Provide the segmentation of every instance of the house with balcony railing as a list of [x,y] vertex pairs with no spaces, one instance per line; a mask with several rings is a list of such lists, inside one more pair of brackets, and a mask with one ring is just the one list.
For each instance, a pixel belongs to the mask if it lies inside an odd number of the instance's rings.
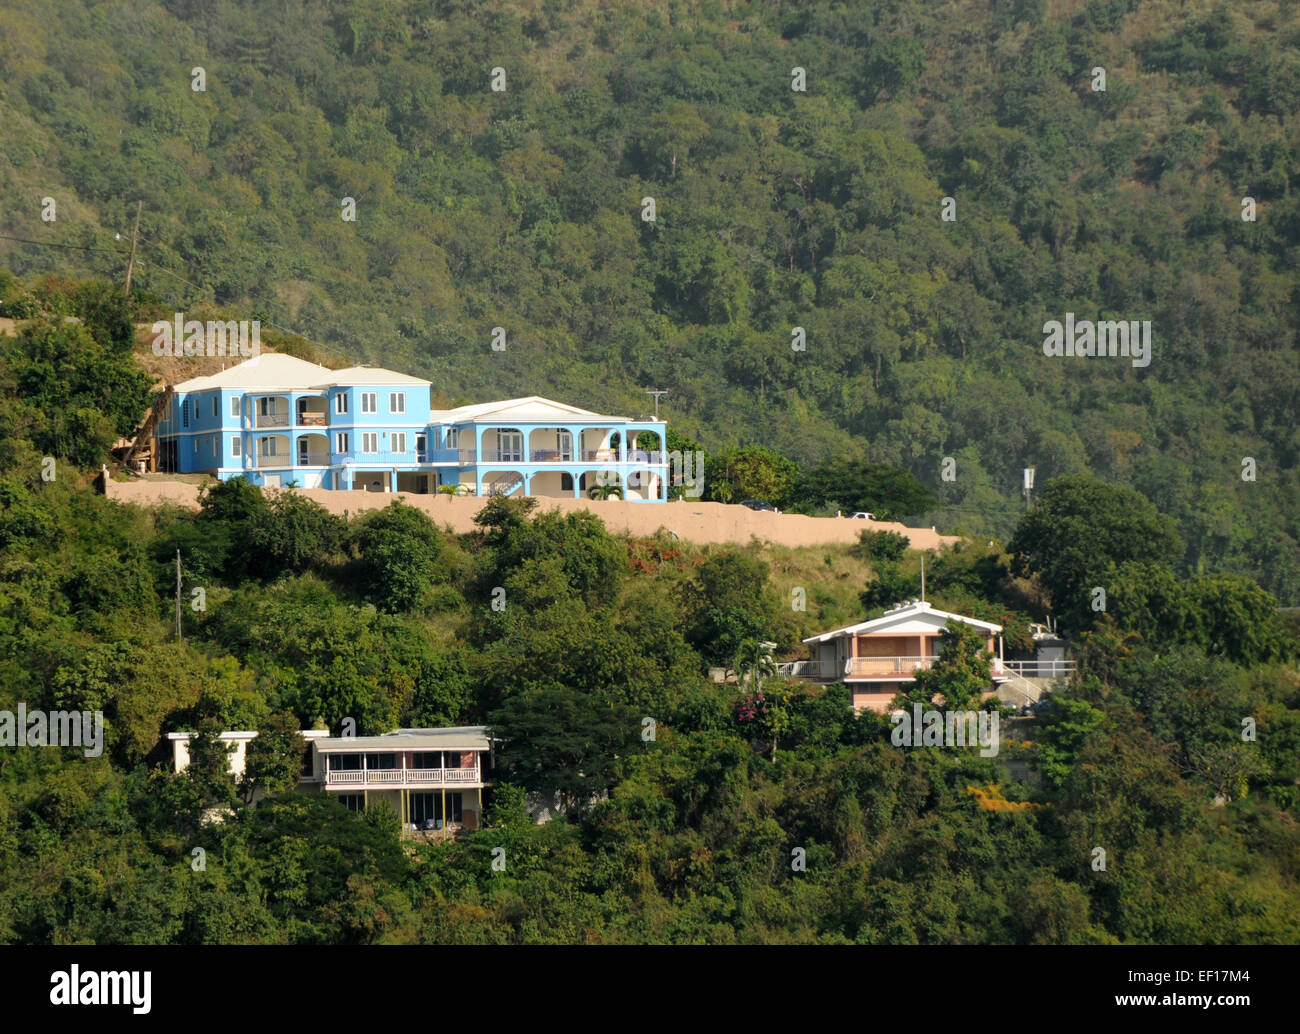
[[163,399],[152,431],[156,440],[150,453],[160,471],[209,474],[223,481],[239,476],[261,486],[428,493],[450,485],[461,494],[576,498],[612,494],[629,501],[656,502],[667,499],[666,425],[661,421],[609,416],[535,396],[432,411],[430,381],[370,366],[333,371],[288,355],[265,353],[217,373],[180,382]]
[[546,498],[587,498],[594,494],[611,495],[633,502],[659,502],[667,499],[666,424],[662,421],[605,415],[536,396],[466,406],[430,413],[436,436],[449,449],[456,449],[459,460],[459,482],[475,495],[516,495]]
[[844,682],[850,689],[854,708],[886,713],[894,697],[922,670],[932,667],[940,652],[939,636],[953,620],[983,631],[990,656],[991,682],[988,695],[995,693],[999,685],[1013,678],[1003,659],[1002,626],[934,608],[924,601],[913,601],[891,609],[879,618],[836,629],[803,640],[811,649],[812,658],[778,666],[778,675],[828,682]]
[[[492,746],[485,726],[399,729],[383,735],[362,737],[332,737],[323,731],[301,731],[306,746],[298,790],[331,794],[352,811],[360,811],[383,804],[401,819],[404,830],[477,829],[481,824],[484,789],[490,786]],[[248,744],[259,735],[254,731],[221,732],[219,739],[230,749],[230,772],[238,778],[244,771]],[[173,768],[178,773],[188,766],[190,732],[168,733],[173,746]]]

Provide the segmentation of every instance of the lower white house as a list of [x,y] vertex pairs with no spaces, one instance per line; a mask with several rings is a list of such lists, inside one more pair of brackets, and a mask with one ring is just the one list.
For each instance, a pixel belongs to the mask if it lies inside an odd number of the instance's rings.
[[[379,736],[334,737],[324,730],[299,731],[306,743],[298,790],[333,794],[347,808],[357,812],[384,803],[400,818],[404,830],[480,828],[483,808],[483,790],[491,785],[487,775],[492,767],[492,744],[486,726],[399,729]],[[237,779],[244,771],[248,743],[258,735],[256,731],[227,731],[218,737],[231,746],[230,769]],[[190,732],[167,733],[173,747],[173,768],[178,773],[188,767]]]

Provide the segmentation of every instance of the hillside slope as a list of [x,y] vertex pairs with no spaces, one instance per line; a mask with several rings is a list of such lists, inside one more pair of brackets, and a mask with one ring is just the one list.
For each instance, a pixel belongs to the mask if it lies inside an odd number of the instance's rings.
[[[1039,480],[1085,470],[1140,489],[1175,519],[1188,546],[1185,569],[1248,572],[1285,603],[1300,604],[1300,401],[1297,171],[1300,16],[1288,5],[1123,0],[818,4],[678,4],[355,2],[68,4],[13,0],[0,14],[0,263],[16,274],[121,275],[136,200],[145,203],[137,283],[177,307],[219,304],[303,334],[335,354],[427,376],[450,401],[537,393],[632,416],[650,407],[644,388],[667,388],[661,413],[707,447],[757,441],[805,462],[845,454],[904,466],[935,490],[945,505],[924,523],[1005,536],[1020,508],[1019,469],[1036,466]],[[1152,363],[1044,357],[1042,324],[1074,313],[1081,319],[1151,320]],[[792,327],[805,328],[807,351],[792,351]],[[508,332],[504,352],[489,347],[495,326]],[[56,199],[56,221],[41,221],[44,197]],[[807,92],[792,90],[793,68],[805,70]],[[1243,221],[1243,197],[1254,198],[1256,221]],[[1245,457],[1257,463],[1256,481],[1241,479]],[[944,197],[955,199],[955,221],[941,219]],[[941,479],[944,457],[955,460],[955,481]]]

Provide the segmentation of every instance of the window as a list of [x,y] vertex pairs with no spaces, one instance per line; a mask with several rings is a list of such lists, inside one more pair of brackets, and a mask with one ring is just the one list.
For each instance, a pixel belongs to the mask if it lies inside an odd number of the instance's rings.
[[242,455],[242,440],[240,436],[237,435],[232,438],[232,455],[237,458]]
[[258,400],[258,411],[260,416],[271,416],[274,412],[274,400],[269,397],[260,397]]
[[190,404],[188,398],[182,402],[181,410],[182,418],[182,426],[188,428],[190,424]]
[[336,454],[345,454],[349,452],[349,434],[340,432],[336,434]]
[[405,392],[390,392],[390,413],[405,413]]
[[[443,818],[442,811],[442,792],[413,792],[409,795],[410,821],[419,826],[430,820],[440,823]],[[446,794],[447,810],[447,820],[453,823],[461,823],[463,819],[461,792],[450,792]]]
[[446,433],[446,437],[445,441],[447,449],[458,449],[459,428],[450,428]]
[[219,415],[219,395],[213,395],[212,402],[212,416],[216,419]]
[[335,395],[335,410],[336,414],[346,414],[349,412],[348,403],[348,398],[347,394],[342,392]]
[[359,771],[362,767],[362,755],[358,753],[348,754],[328,754],[328,765],[329,771]]
[[418,827],[423,825],[427,820],[438,820],[439,794],[428,792],[412,792],[409,796],[410,821]]
[[378,434],[375,432],[367,432],[362,434],[362,453],[374,454],[378,452]]
[[416,752],[412,754],[412,768],[417,770],[438,769],[442,768],[442,752]]
[[417,433],[415,437],[415,445],[417,453],[417,460],[423,460],[427,455],[427,434],[423,433]]
[[397,755],[390,753],[366,753],[365,767],[368,771],[391,770],[398,768]]
[[391,450],[395,453],[406,453],[406,433],[393,433],[391,437]]
[[361,412],[364,414],[372,414],[377,412],[377,392],[363,392],[361,395]]
[[561,473],[561,491],[573,491],[573,480],[572,475],[565,473]]
[[497,431],[498,449],[498,460],[510,462],[521,462],[523,458],[523,437],[520,431],[512,429],[501,429]]
[[352,812],[359,813],[364,811],[364,794],[338,794],[338,802]]
[[274,457],[278,455],[278,439],[275,437],[264,437],[259,440],[259,455],[269,457]]
[[240,418],[241,414],[241,397],[236,395],[230,398],[230,417],[236,419]]

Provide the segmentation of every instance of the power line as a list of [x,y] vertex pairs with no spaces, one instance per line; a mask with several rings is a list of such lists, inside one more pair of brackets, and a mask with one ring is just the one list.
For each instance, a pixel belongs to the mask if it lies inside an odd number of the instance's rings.
[[[268,326],[281,332],[299,337],[310,344],[330,352],[341,355],[350,364],[355,365],[351,355],[346,350],[334,345],[327,345],[300,331],[283,326],[269,319],[261,320]],[[160,266],[150,266],[149,269],[161,272],[178,280],[197,290],[207,290],[208,288],[178,275]],[[141,233],[138,238],[140,242],[154,248],[165,249],[165,245],[155,242]],[[205,267],[204,272],[211,273]]]
[[0,234],[0,239],[10,240],[23,243],[46,247],[53,247],[74,250],[82,250],[105,254],[121,254],[119,252],[109,249],[36,240],[18,237],[6,234]]

